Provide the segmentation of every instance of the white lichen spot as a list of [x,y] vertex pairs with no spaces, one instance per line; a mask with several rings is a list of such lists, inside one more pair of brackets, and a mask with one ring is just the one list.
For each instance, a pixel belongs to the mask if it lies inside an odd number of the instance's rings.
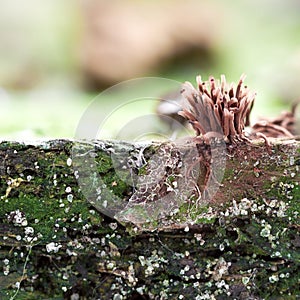
[[205,243],[205,240],[203,239],[201,234],[199,233],[195,233],[194,235],[195,239],[199,242],[201,246]]
[[174,216],[179,212],[179,208],[176,208],[171,211],[170,212],[170,216]]
[[153,275],[155,270],[161,267],[162,265],[162,263],[168,263],[168,261],[164,259],[161,255],[156,252],[158,251],[153,251],[151,256],[146,258],[144,256],[140,256],[138,257],[142,267],[146,266],[145,272],[145,276],[147,277]]
[[35,230],[31,227],[26,227],[24,230],[25,234],[28,235],[33,235],[34,231]]
[[67,187],[66,187],[65,191],[66,193],[70,193],[72,190],[70,186],[69,186]]
[[275,272],[279,269],[278,268],[276,265],[272,265],[270,269],[271,269],[271,271]]
[[273,208],[276,207],[278,201],[276,200],[271,200],[269,204],[269,206]]
[[71,250],[67,248],[66,250],[66,254],[69,256],[75,256],[75,258],[78,254],[74,251]]
[[226,290],[229,289],[229,284],[228,286],[224,280],[222,280],[217,282],[216,282],[215,286],[216,284],[217,288],[222,289],[220,288],[225,288]]
[[108,270],[109,269],[111,270],[115,268],[115,262],[108,262],[106,266]]
[[219,281],[223,276],[228,274],[229,267],[231,266],[231,262],[226,262],[224,258],[222,257],[220,257],[217,261],[217,263],[213,272],[212,273],[213,278],[215,281]]
[[80,300],[80,295],[78,293],[74,293],[73,295],[72,293],[70,300]]
[[37,237],[27,236],[26,236],[22,239],[28,243],[34,242],[37,241]]
[[67,166],[71,166],[72,164],[72,159],[69,157],[67,160]]
[[169,285],[169,280],[167,279],[165,279],[162,284],[164,285],[162,286],[168,287]]
[[48,253],[52,252],[57,253],[62,246],[63,245],[61,245],[57,243],[51,242],[46,245],[46,250]]
[[89,230],[88,229],[92,226],[89,224],[84,224],[86,225],[82,226],[83,231]]
[[77,169],[76,171],[74,171],[75,180],[76,179],[80,178],[79,177],[79,173]]
[[73,194],[68,194],[67,196],[67,200],[68,202],[72,203],[73,199]]
[[145,270],[145,274],[147,276],[145,277],[150,276],[154,273],[154,266],[153,265],[149,265]]
[[11,221],[17,226],[26,226],[28,225],[28,221],[26,219],[25,213],[21,212],[18,208],[17,210],[10,212],[7,218],[9,220],[7,221]]
[[250,279],[249,277],[242,277],[242,282],[245,286],[246,285],[249,283]]
[[186,273],[190,270],[190,266],[188,265],[187,264],[184,268],[184,272]]
[[279,279],[278,275],[275,274],[269,277],[269,281],[270,283],[274,283],[279,281]]
[[276,215],[278,216],[276,217],[282,218],[286,216],[285,210],[286,212],[286,210],[281,208],[280,206],[279,210],[278,210]]
[[4,259],[3,262],[4,264],[3,269],[3,273],[6,277],[9,273],[10,269],[9,261],[8,259]]
[[108,254],[103,250],[100,252],[100,257],[105,258]]
[[116,224],[118,223],[110,223],[109,226],[112,230],[116,230],[118,225]]
[[171,192],[174,191],[174,188],[169,185],[167,187],[167,192]]
[[271,233],[271,228],[272,228],[270,224],[267,223],[263,226],[265,227],[261,230],[260,235],[263,237],[267,237],[268,239]]
[[141,287],[136,288],[136,291],[140,294],[142,295],[144,292],[145,286],[141,286]]
[[92,242],[96,244],[100,244],[101,242],[101,240],[97,237],[93,238],[92,237]]
[[113,296],[113,300],[123,300],[123,296],[120,294],[116,294]]

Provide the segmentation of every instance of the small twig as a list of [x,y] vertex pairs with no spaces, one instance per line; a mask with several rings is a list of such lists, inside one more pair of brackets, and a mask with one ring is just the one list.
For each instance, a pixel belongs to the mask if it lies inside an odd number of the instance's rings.
[[18,294],[21,286],[22,281],[26,278],[26,268],[29,261],[29,257],[32,251],[32,249],[34,245],[30,243],[28,253],[26,257],[25,262],[23,266],[22,274],[21,279],[18,283],[17,289],[15,293],[10,299],[10,300],[14,300]]
[[263,133],[259,132],[255,134],[257,135],[257,136],[262,138],[263,140],[264,138],[266,148],[269,154],[273,153],[272,152],[271,145],[268,139]]

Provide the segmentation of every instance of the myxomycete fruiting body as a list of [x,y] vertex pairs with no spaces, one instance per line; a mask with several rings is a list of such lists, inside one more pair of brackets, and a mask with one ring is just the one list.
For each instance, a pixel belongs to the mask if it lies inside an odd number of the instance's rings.
[[227,85],[224,74],[222,75],[220,84],[217,84],[213,76],[209,78],[209,89],[206,82],[202,82],[201,77],[197,76],[197,83],[198,87],[197,91],[188,81],[183,86],[182,93],[188,104],[183,109],[179,114],[186,118],[192,125],[196,132],[196,135],[205,137],[208,133],[217,134],[223,137],[227,143],[232,143],[238,140],[245,139],[244,127],[250,125],[250,115],[253,105],[255,97],[255,93],[250,91],[246,86],[242,86],[246,76],[242,75],[236,87],[233,84]]

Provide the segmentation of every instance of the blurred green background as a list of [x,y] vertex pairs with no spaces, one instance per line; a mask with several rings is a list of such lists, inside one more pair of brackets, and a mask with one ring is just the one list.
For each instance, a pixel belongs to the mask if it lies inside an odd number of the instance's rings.
[[[243,72],[247,75],[246,84],[257,93],[252,120],[260,116],[275,116],[283,109],[289,109],[293,101],[300,97],[300,2],[296,0],[281,1],[277,0],[228,0],[184,1],[174,0],[150,1],[124,0],[120,1],[94,0],[73,1],[49,0],[42,1],[34,0],[1,0],[0,16],[0,139],[74,138],[77,125],[83,113],[96,96],[105,89],[121,81],[142,76],[155,76],[169,78],[183,82],[188,80],[194,84],[196,75],[200,74],[205,81],[210,74],[218,78],[224,73],[228,81],[237,81]],[[107,96],[101,98],[99,109],[99,119],[104,118],[100,110],[109,111],[109,107],[114,107],[113,99]],[[124,120],[120,119],[114,123],[115,128],[122,127]],[[130,114],[134,116],[134,108],[130,105]],[[146,106],[145,111],[154,109]]]

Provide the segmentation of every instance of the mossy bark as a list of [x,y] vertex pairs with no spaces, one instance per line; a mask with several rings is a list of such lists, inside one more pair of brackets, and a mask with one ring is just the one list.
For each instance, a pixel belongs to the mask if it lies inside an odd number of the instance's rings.
[[[136,192],[135,181],[139,176],[149,175],[151,157],[163,149],[164,153],[175,151],[166,144],[136,144],[114,141],[74,142],[66,140],[55,140],[36,144],[5,142],[0,143],[0,299],[7,299],[295,299],[299,298],[300,258],[299,215],[300,211],[300,142],[295,140],[273,140],[272,149],[268,149],[263,143],[256,142],[226,148],[225,156],[220,160],[224,166],[222,182],[215,182],[219,187],[212,197],[208,198],[192,195],[186,201],[173,203],[171,197],[167,198],[175,208],[160,215],[152,208],[155,219],[134,219],[133,215],[143,210],[143,204],[136,202],[128,208],[128,204]],[[174,195],[161,188],[157,191],[165,196]],[[174,174],[168,173],[164,180],[174,180]],[[177,171],[175,178],[179,181],[182,176]],[[175,160],[177,156],[173,154],[167,158]],[[151,194],[145,192],[147,203]],[[157,210],[166,208],[158,205]],[[167,173],[172,166],[167,165]],[[204,176],[200,171],[199,177]]]

